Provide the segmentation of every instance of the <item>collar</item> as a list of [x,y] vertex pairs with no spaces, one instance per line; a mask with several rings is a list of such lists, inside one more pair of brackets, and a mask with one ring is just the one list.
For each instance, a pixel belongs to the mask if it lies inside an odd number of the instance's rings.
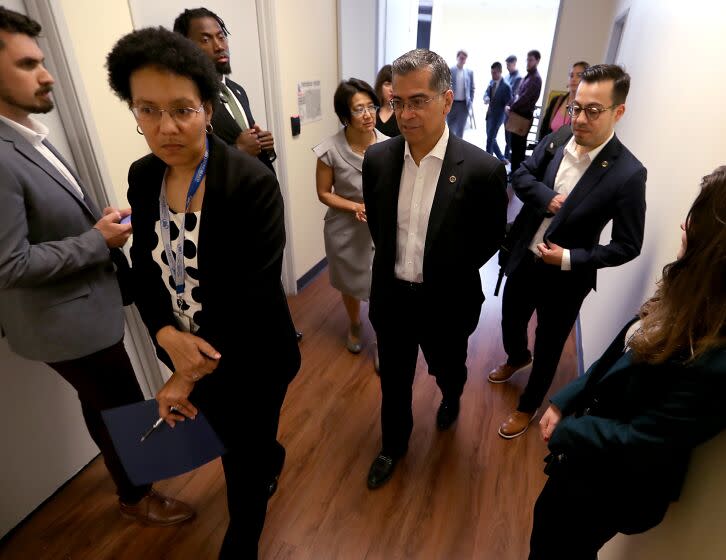
[[592,163],[604,148],[612,139],[615,135],[614,130],[611,134],[603,143],[582,156],[578,157],[576,150],[576,144],[574,135],[570,138],[565,147],[565,152],[576,161],[579,162],[587,160],[589,164]]
[[31,116],[29,118],[32,128],[27,127],[0,114],[0,121],[5,123],[19,133],[26,140],[33,145],[41,144],[47,137],[49,133],[49,128]]
[[534,75],[538,73],[538,70],[536,66],[532,71],[527,71],[527,75],[530,76]]
[[[429,153],[421,159],[421,162],[430,157],[434,157],[443,161],[449,141],[449,131],[448,124],[445,124],[444,131],[436,144]],[[405,144],[404,155],[404,161],[409,158],[413,163],[413,158],[410,151],[409,143],[406,140]]]

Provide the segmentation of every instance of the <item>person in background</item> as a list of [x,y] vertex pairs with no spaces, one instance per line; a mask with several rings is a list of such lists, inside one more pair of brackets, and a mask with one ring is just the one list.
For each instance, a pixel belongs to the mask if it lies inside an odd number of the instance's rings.
[[392,85],[392,66],[389,64],[382,67],[377,76],[375,84],[375,93],[380,102],[380,107],[376,117],[376,129],[388,137],[394,137],[400,134],[396,119],[395,114],[390,104],[393,94]]
[[[517,94],[512,103],[506,110],[508,116],[513,113],[527,120],[532,121],[535,108],[541,92],[542,80],[537,68],[541,58],[540,52],[536,50],[530,50],[527,56],[527,74],[520,84]],[[522,135],[511,132],[512,155],[511,162],[511,174],[515,173],[519,166],[525,158],[528,130]]]
[[558,130],[563,126],[570,125],[571,121],[568,111],[569,105],[574,102],[577,90],[582,74],[590,65],[584,61],[574,62],[569,71],[568,93],[552,98],[545,111],[544,116],[540,121],[539,129],[537,135],[538,141],[549,134]]
[[[522,79],[522,77],[516,67],[517,63],[517,57],[512,54],[505,59],[508,74],[507,81],[511,88],[512,92],[512,96],[513,100],[517,96]],[[504,156],[506,161],[510,161],[511,157],[511,133],[505,130],[505,139],[506,143]],[[506,115],[504,121],[506,124]]]
[[474,93],[475,89],[473,71],[464,68],[468,55],[466,51],[460,50],[456,54],[457,64],[450,68],[451,76],[451,88],[454,94],[454,99],[452,107],[447,117],[447,122],[452,133],[458,137],[463,138],[466,122],[468,118],[474,97]]
[[635,534],[656,526],[663,518],[671,501],[677,500],[686,474],[691,450],[726,428],[726,411],[722,403],[726,385],[726,165],[702,179],[701,189],[682,226],[682,241],[677,260],[665,266],[656,293],[641,307],[639,316],[626,324],[600,359],[581,377],[555,394],[540,422],[541,434],[550,451],[545,471],[549,477],[535,505],[529,560],[561,559],[596,560],[598,550],[617,533]]
[[158,493],[149,485],[136,485],[128,478],[101,415],[103,410],[142,401],[144,397],[124,345],[124,322],[122,293],[119,283],[130,270],[121,249],[131,234],[131,224],[119,223],[130,211],[108,207],[101,212],[76,172],[48,140],[49,129],[31,115],[52,112],[54,79],[44,65],[44,54],[35,40],[41,32],[40,24],[24,15],[0,6],[0,203],[0,329],[14,352],[28,359],[45,362],[77,391],[86,427],[101,453],[115,485],[121,513],[145,525],[169,526],[192,519],[194,511],[187,505]]
[[109,82],[114,92],[128,104],[152,153],[131,164],[128,178],[134,235],[131,254],[136,303],[160,357],[173,373],[157,395],[160,416],[170,424],[194,418],[201,409],[227,449],[221,460],[227,485],[229,523],[220,552],[220,559],[256,558],[269,496],[273,492],[285,458],[284,448],[276,440],[280,411],[288,385],[300,367],[300,354],[280,278],[285,238],[283,201],[275,175],[262,162],[226,144],[212,133],[212,107],[219,94],[219,81],[212,63],[194,43],[179,34],[160,28],[146,28],[126,35],[118,41],[107,58]]
[[500,128],[505,118],[505,108],[510,102],[512,98],[511,88],[507,82],[502,76],[502,66],[500,62],[494,62],[491,67],[491,71],[492,79],[485,94],[484,101],[488,106],[486,116],[486,149],[487,153],[494,155],[501,161],[505,160],[497,142],[497,136]]
[[390,479],[399,460],[406,454],[413,426],[412,393],[419,346],[443,396],[435,418],[438,430],[448,430],[458,418],[461,397],[466,382],[468,339],[477,324],[484,299],[479,270],[496,252],[503,237],[506,220],[506,174],[504,165],[482,150],[450,133],[445,119],[453,103],[450,71],[443,57],[427,49],[417,49],[404,54],[393,62],[394,108],[403,135],[369,147],[363,162],[363,193],[368,224],[376,249],[373,264],[369,317],[377,333],[380,362],[382,448],[370,467],[367,483],[370,489],[379,488]]
[[362,352],[361,333],[360,302],[369,300],[371,281],[371,269],[373,258],[373,244],[367,224],[362,188],[362,167],[364,155],[369,147],[388,138],[375,128],[378,101],[373,89],[364,81],[353,78],[340,83],[334,94],[334,109],[344,128],[334,135],[327,138],[312,149],[318,158],[316,170],[316,187],[319,200],[328,207],[325,217],[324,232],[325,249],[329,267],[330,283],[340,292],[349,320],[346,347],[350,352],[356,354]]

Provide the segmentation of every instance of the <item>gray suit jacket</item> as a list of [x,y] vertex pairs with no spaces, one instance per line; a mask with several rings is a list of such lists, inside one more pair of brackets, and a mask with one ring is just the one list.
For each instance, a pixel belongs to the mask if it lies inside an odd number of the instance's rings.
[[[51,362],[78,358],[110,346],[122,339],[124,330],[121,295],[109,250],[101,233],[93,227],[101,214],[84,189],[84,201],[53,166],[26,140],[7,124],[0,122],[0,325],[14,351],[29,359]],[[72,169],[50,144],[46,144],[73,173]]]

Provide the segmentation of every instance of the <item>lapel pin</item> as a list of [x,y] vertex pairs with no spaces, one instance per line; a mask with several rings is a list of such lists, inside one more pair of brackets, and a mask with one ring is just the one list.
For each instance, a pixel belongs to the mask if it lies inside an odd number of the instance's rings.
[[604,168],[608,167],[609,163],[607,160],[603,160],[601,163],[601,166]]
[[554,144],[552,141],[549,146],[550,149],[553,149],[554,148]]
[[449,178],[450,183],[455,183],[456,181],[456,176],[452,175]]

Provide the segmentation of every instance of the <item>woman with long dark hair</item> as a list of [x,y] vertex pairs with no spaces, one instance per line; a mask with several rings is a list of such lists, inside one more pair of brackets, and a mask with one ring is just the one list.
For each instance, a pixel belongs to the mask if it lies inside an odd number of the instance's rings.
[[550,476],[535,505],[530,559],[595,559],[601,546],[619,532],[630,534],[642,532],[660,523],[670,503],[678,498],[692,449],[719,433],[726,425],[726,409],[722,403],[726,387],[726,165],[703,178],[699,194],[682,225],[682,244],[677,260],[667,265],[655,295],[642,306],[638,317],[626,325],[600,359],[582,376],[555,395],[539,426],[550,451],[545,472]]

